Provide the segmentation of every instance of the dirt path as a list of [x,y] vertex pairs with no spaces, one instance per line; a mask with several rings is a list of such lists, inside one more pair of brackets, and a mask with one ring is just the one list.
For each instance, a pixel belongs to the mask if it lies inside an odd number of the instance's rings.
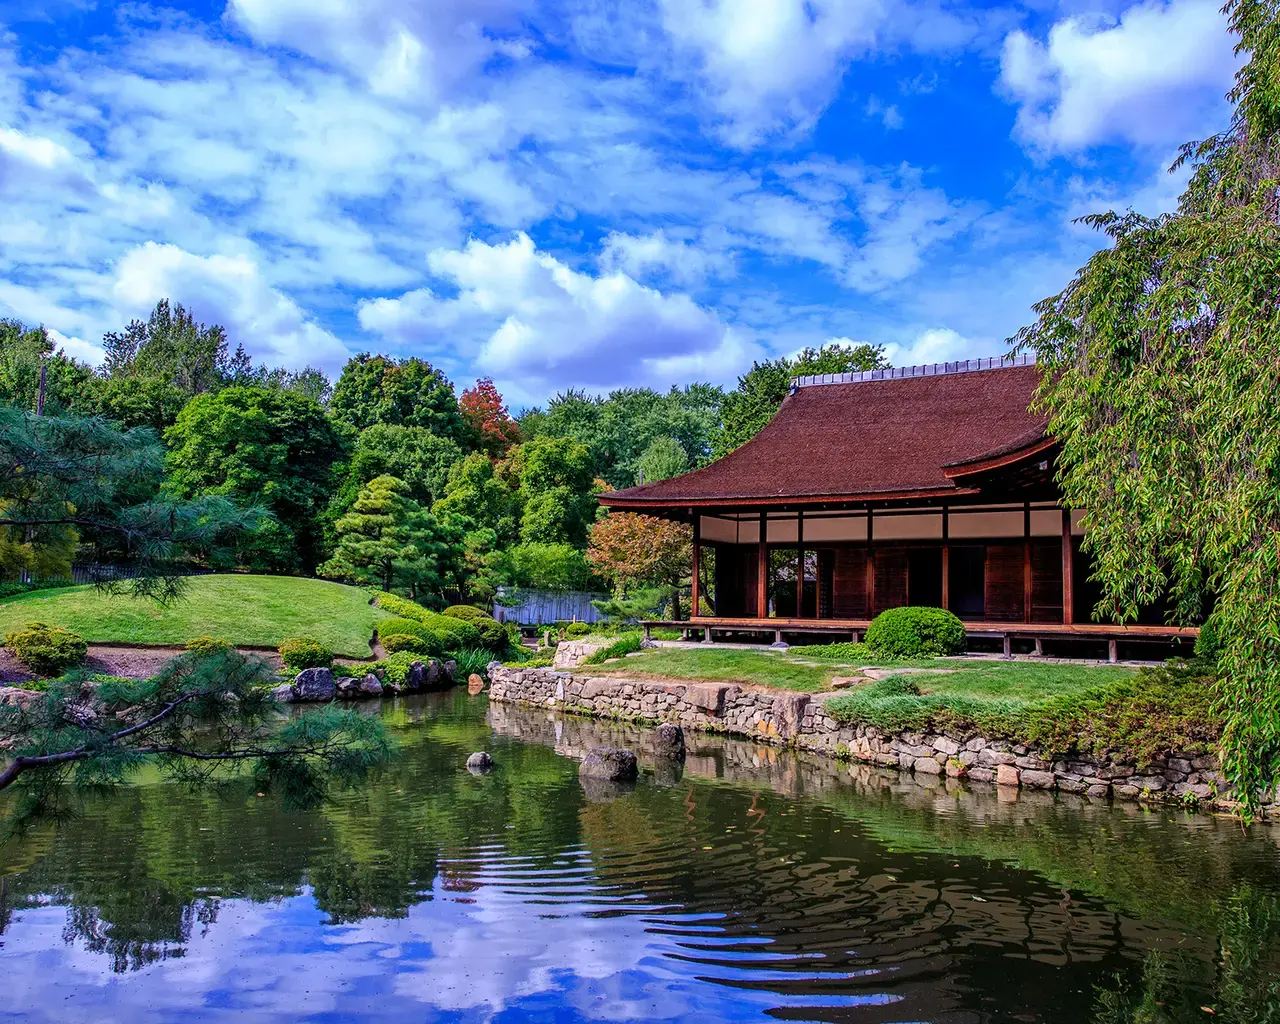
[[[82,667],[90,672],[127,678],[144,679],[156,674],[165,663],[183,652],[182,647],[150,647],[111,645],[90,645]],[[0,647],[0,685],[25,682],[37,678],[7,650]],[[283,667],[279,655],[273,652],[242,648],[243,653],[261,657],[278,670]]]

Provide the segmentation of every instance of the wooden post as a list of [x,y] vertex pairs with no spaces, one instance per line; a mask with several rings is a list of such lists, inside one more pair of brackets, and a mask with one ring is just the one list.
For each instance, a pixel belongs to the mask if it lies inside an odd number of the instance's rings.
[[1043,646],[1043,639],[1037,636],[1034,641],[1035,646],[1035,650],[1034,652],[1037,657],[1043,657],[1044,653]]
[[1011,635],[1007,633],[1003,634],[1002,657],[1005,659],[1011,660],[1013,656],[1011,648]]
[[712,631],[710,626],[705,626],[703,629],[703,638],[702,643],[709,644],[713,644]]
[[796,595],[796,618],[802,618],[804,614],[804,578],[803,511],[798,509],[797,514],[797,572]]
[[874,589],[875,563],[873,545],[873,514],[869,505],[867,511],[867,541],[865,586],[867,613],[867,619],[874,619]]
[[1024,513],[1023,589],[1024,611],[1024,622],[1030,623],[1032,619],[1032,589],[1031,530],[1031,517],[1030,502],[1024,502]]
[[700,598],[701,544],[700,527],[701,515],[696,513],[693,520],[691,597],[692,604],[691,618],[697,618],[700,614]]
[[949,593],[949,513],[947,505],[942,506],[942,540],[941,563],[941,605],[944,610],[950,610]]
[[1073,577],[1074,560],[1071,527],[1071,514],[1069,509],[1062,508],[1062,562],[1063,624],[1073,624],[1074,620]]
[[769,565],[767,543],[767,513],[761,511],[759,527],[760,531],[758,550],[757,591],[757,618],[766,618],[768,614],[767,596],[768,592],[768,569]]
[[1113,664],[1118,662],[1118,642],[1114,639],[1110,639],[1108,642],[1108,661]]

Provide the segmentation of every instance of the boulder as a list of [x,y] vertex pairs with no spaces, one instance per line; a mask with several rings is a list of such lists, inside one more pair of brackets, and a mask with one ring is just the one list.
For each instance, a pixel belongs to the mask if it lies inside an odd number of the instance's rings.
[[467,681],[469,686],[483,686],[484,682],[483,677],[476,673],[471,673],[468,677]]
[[1010,764],[1000,764],[996,770],[996,781],[998,786],[1008,786],[1017,787],[1020,783],[1018,769]]
[[427,666],[420,661],[414,661],[408,666],[401,689],[411,692],[425,689],[428,673]]
[[33,702],[43,698],[44,694],[38,691],[28,690],[13,686],[2,686],[0,690],[0,705],[9,705],[22,708]]
[[607,781],[622,782],[635,780],[639,772],[635,754],[625,749],[602,747],[592,747],[580,765],[579,774],[581,778],[603,779]]
[[677,725],[670,723],[663,723],[656,728],[654,738],[655,756],[660,759],[675,761],[683,761],[685,757],[686,747],[682,729]]
[[471,753],[466,762],[466,769],[473,774],[483,774],[492,770],[494,763],[491,755],[483,751]]
[[335,684],[336,695],[341,699],[355,699],[361,696],[360,691],[360,680],[353,677],[341,677],[336,679]]
[[359,686],[360,694],[365,697],[381,697],[384,691],[384,688],[380,680],[371,673],[365,675],[361,680]]
[[580,776],[579,783],[587,800],[592,803],[607,803],[626,796],[635,790],[635,780],[617,781],[588,776]]
[[282,703],[292,703],[295,699],[292,684],[286,683],[277,686],[272,689],[271,693],[273,700]]
[[457,675],[457,662],[454,660],[448,660],[440,663],[443,686],[451,686],[456,683]]
[[328,668],[310,668],[299,672],[293,681],[292,690],[296,701],[329,701],[335,698],[336,686],[332,671]]

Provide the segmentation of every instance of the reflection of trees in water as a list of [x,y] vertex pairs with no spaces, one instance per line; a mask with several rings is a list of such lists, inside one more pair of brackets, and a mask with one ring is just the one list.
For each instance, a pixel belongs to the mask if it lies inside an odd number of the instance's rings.
[[1113,985],[1099,988],[1093,1024],[1188,1024],[1209,1019],[1237,1024],[1277,1024],[1280,1020],[1280,898],[1246,884],[1237,887],[1227,900],[1215,903],[1219,949],[1215,966],[1208,971],[1204,962],[1181,951],[1153,951],[1145,957],[1140,979],[1133,985],[1118,977]]
[[[377,781],[341,795],[316,813],[287,812],[249,788],[230,786],[217,793],[190,793],[173,786],[139,786],[86,802],[79,818],[54,829],[50,826],[0,849],[0,943],[21,911],[52,905],[67,908],[62,938],[103,956],[118,973],[186,954],[190,940],[216,922],[221,899],[237,897],[263,903],[301,894],[307,886],[328,924],[346,924],[370,917],[402,918],[438,885],[460,892],[476,886],[464,861],[440,868],[442,849],[468,850],[481,837],[490,837],[512,851],[551,856],[561,843],[576,840],[578,795],[574,770],[544,748],[516,746],[502,756],[505,770],[479,780],[461,770],[466,755],[492,742],[489,731],[481,721],[440,721],[422,729],[420,709],[403,723],[403,758]],[[468,698],[445,694],[444,703]]]

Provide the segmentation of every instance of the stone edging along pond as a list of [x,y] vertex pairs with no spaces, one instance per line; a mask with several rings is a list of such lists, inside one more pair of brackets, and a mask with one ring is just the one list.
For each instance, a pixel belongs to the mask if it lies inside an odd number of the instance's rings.
[[871,725],[838,722],[825,711],[823,697],[787,691],[750,689],[727,683],[665,683],[614,676],[602,677],[548,668],[524,669],[493,663],[488,668],[490,701],[534,706],[594,717],[648,723],[673,722],[692,729],[729,734],[923,775],[942,776],[1003,786],[1084,794],[1090,797],[1169,802],[1228,810],[1235,805],[1223,796],[1228,786],[1213,756],[1171,754],[1139,769],[1123,758],[1099,759],[1083,755],[1055,759],[1022,745],[982,737],[912,732],[886,733]]

